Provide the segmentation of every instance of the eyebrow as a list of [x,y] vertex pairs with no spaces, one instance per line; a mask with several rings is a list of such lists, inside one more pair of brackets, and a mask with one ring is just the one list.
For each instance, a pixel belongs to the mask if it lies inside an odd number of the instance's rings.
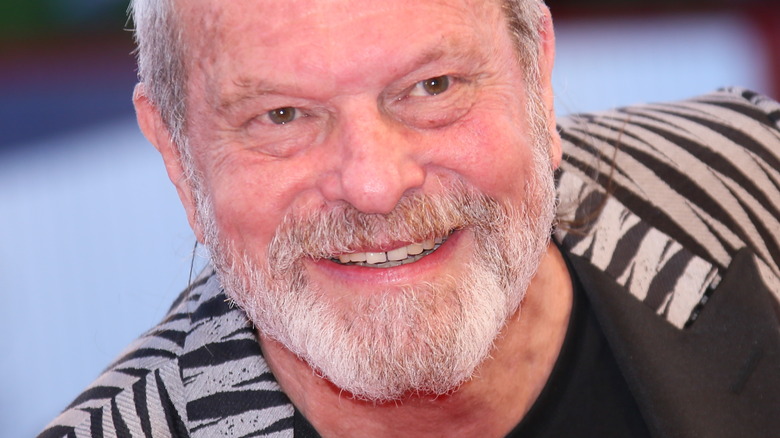
[[[228,112],[242,102],[266,95],[278,95],[285,94],[281,89],[289,87],[289,84],[276,84],[261,78],[253,78],[245,76],[239,76],[231,81],[232,86],[229,91],[220,94],[217,98],[217,107],[220,112]],[[403,64],[402,71],[395,80],[402,78],[426,65],[446,57],[450,57],[460,64],[477,66],[482,56],[470,46],[457,44],[457,41],[447,40],[441,45],[430,48]]]
[[221,112],[227,112],[242,102],[254,98],[261,96],[275,93],[275,87],[269,82],[259,79],[252,79],[242,76],[231,81],[232,86],[229,92],[219,94],[217,98],[217,109]]

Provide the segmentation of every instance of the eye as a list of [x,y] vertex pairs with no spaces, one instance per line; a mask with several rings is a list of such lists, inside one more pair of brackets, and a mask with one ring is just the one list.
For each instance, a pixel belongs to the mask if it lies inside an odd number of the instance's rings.
[[297,112],[295,108],[291,107],[282,107],[270,111],[269,110],[267,114],[271,122],[278,125],[283,125],[290,122],[294,121],[296,118]]
[[450,80],[449,76],[444,75],[442,76],[434,77],[418,82],[413,88],[410,93],[411,96],[434,96],[447,91],[450,85]]

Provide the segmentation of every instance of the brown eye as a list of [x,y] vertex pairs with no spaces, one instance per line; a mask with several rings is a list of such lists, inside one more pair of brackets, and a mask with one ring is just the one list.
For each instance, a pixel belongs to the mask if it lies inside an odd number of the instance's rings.
[[449,76],[437,76],[439,77],[430,78],[420,82],[419,85],[423,89],[426,94],[431,95],[437,95],[446,91],[449,87]]
[[272,123],[276,124],[281,125],[294,121],[296,117],[296,109],[292,107],[285,107],[272,110],[268,112],[268,116]]

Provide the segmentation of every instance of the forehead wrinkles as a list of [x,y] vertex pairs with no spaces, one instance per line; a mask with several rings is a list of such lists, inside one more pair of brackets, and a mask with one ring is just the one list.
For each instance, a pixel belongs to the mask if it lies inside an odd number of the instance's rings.
[[[184,63],[185,68],[192,73],[187,85],[187,97],[188,101],[198,96],[208,99],[217,89],[217,85],[213,80],[222,76],[225,69],[230,67],[220,62],[224,56],[225,49],[230,47],[231,26],[235,30],[236,26],[235,19],[231,24],[231,9],[224,7],[231,2],[238,4],[241,0],[232,0],[228,2],[208,0],[176,0],[181,4],[182,18],[184,24],[183,37],[187,43],[188,49]],[[234,12],[243,8],[239,7],[232,10]]]
[[[273,22],[245,21],[246,25],[252,28],[262,26],[270,31],[287,26],[291,20],[307,19],[309,24],[316,24],[326,26],[334,23],[333,14],[337,14],[340,19],[358,18],[362,15],[366,15],[367,11],[356,7],[350,0],[288,0],[283,2],[275,1],[249,1],[233,0],[233,13],[245,18],[249,14],[263,12],[259,17],[268,16],[284,17]],[[201,43],[213,43],[215,37],[220,36],[215,32],[229,16],[226,12],[224,2],[209,0],[175,0],[176,10],[191,31],[189,36],[196,36]],[[480,20],[496,18],[496,13],[501,13],[504,0],[419,0],[419,6],[436,4],[443,9],[448,8],[469,11]],[[391,9],[394,2],[366,0],[361,4],[372,5],[381,5],[380,9],[375,6],[370,10],[380,14]],[[244,5],[236,7],[240,2]]]
[[218,57],[219,50],[225,43],[225,36],[220,30],[224,27],[225,15],[224,10],[218,6],[220,2],[207,2],[199,2],[189,9],[186,20],[188,24],[188,31],[187,36],[192,48],[190,59],[195,68],[204,70],[215,65]]
[[[296,44],[297,30],[321,29],[325,36],[314,42],[299,42],[306,45],[322,45],[324,49],[332,44],[327,33],[351,34],[349,23],[371,15],[380,16],[392,13],[395,3],[383,1],[365,0],[366,10],[355,6],[356,2],[349,0],[300,0],[252,2],[233,0],[228,4],[220,1],[197,0],[180,3],[185,25],[185,37],[191,50],[187,55],[187,67],[199,70],[215,80],[221,70],[225,68],[217,62],[236,46],[257,43],[270,47],[281,45]],[[462,16],[462,25],[472,26],[481,23],[495,23],[503,13],[498,0],[421,0],[416,10],[421,14],[434,14],[438,11],[454,10],[456,14],[448,14],[452,17]],[[324,65],[319,66],[324,73],[340,65],[346,59],[331,59],[332,66]],[[481,41],[482,45],[490,51],[490,41]],[[362,41],[361,36],[353,34],[354,41]],[[312,66],[305,60],[298,60],[305,66]],[[216,86],[218,84],[200,84],[199,86]],[[363,50],[371,49],[364,46]]]

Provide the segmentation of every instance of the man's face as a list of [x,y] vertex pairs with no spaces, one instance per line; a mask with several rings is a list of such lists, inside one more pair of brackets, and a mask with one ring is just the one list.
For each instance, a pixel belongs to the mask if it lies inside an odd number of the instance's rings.
[[411,391],[445,393],[467,379],[486,355],[507,318],[515,311],[543,252],[552,218],[551,147],[544,117],[532,118],[525,79],[499,7],[491,2],[460,0],[396,0],[392,2],[358,0],[188,2],[184,17],[188,54],[188,136],[203,202],[197,207],[200,227],[230,297],[244,307],[261,332],[276,339],[340,387],[361,397],[378,400],[396,398]]

